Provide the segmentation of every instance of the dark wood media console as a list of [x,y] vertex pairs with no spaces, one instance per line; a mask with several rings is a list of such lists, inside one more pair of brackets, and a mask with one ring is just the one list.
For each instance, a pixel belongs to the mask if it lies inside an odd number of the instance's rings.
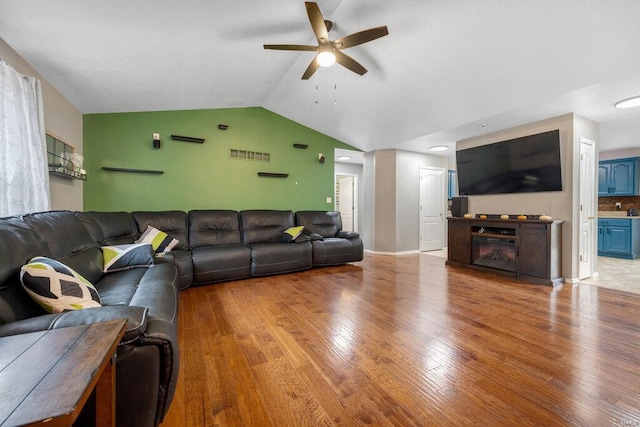
[[461,218],[449,217],[448,222],[448,257],[446,263],[453,266],[462,266],[514,277],[518,281],[555,286],[563,282],[561,267],[562,220],[532,220]]

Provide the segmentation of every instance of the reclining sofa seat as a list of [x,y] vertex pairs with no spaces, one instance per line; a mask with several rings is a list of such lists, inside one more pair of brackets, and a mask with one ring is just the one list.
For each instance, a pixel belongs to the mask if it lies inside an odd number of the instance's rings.
[[251,248],[242,244],[238,211],[230,210],[193,210],[188,213],[189,233],[189,244],[191,248],[191,254],[193,261],[193,279],[194,285],[246,278],[251,276]]
[[310,235],[313,251],[313,266],[328,266],[346,264],[344,263],[361,261],[363,258],[363,243],[359,236],[356,232],[342,230],[342,225],[340,213],[336,211],[298,211],[296,214],[296,224],[304,226],[304,231]]
[[168,234],[172,238],[177,239],[178,243],[171,251],[164,255],[164,259],[160,259],[156,258],[156,262],[166,262],[174,264],[177,270],[178,276],[177,282],[181,289],[185,289],[192,284],[193,278],[193,264],[191,254],[189,250],[188,222],[187,213],[180,211],[160,211],[156,212],[144,211],[138,211],[131,214],[136,222],[138,230],[142,235],[149,225]]
[[[129,239],[122,235],[134,231],[126,214],[116,213],[100,224],[86,216],[82,222],[74,213],[66,211],[53,211],[0,219],[0,287],[0,336],[4,336],[124,318],[128,320],[127,331],[118,346],[118,361],[116,367],[116,421],[118,426],[154,426],[161,422],[175,391],[179,364],[177,329],[178,288],[175,284],[176,275],[175,268],[169,263],[105,274],[102,271],[103,257],[99,242],[122,243]],[[25,293],[19,279],[20,267],[36,256],[45,256],[56,259],[72,268],[94,284],[101,297],[103,307],[53,314],[48,314]]]
[[261,276],[299,271],[312,267],[312,248],[308,238],[298,238],[294,243],[280,243],[280,237],[286,229],[295,226],[293,211],[265,210],[246,210],[239,213],[241,226],[242,242],[251,248],[251,268],[250,272],[252,276]]

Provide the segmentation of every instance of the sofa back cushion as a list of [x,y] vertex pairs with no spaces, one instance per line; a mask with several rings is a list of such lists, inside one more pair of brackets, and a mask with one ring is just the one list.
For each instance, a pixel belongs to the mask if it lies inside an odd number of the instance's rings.
[[29,262],[33,257],[41,255],[48,256],[50,252],[46,243],[37,233],[28,226],[21,217],[0,218],[0,325],[44,314],[45,312],[22,288],[20,280],[20,268]]
[[318,234],[325,238],[336,237],[342,228],[340,212],[336,211],[298,211],[296,214],[296,221],[298,225],[304,226],[306,232]]
[[98,244],[93,239],[82,221],[74,213],[67,211],[51,211],[40,213],[25,215],[24,220],[33,230],[45,240],[48,248],[48,254],[40,254],[60,261],[80,274],[92,283],[99,281],[103,276],[103,256]]
[[188,249],[188,233],[187,216],[186,212],[180,211],[160,211],[156,212],[145,211],[131,212],[137,226],[140,234],[144,232],[149,225],[167,234],[172,238],[178,240],[178,244],[171,249],[173,250],[184,250]]
[[81,219],[94,241],[100,246],[105,246],[127,244],[131,244],[140,234],[136,223],[131,214],[126,212],[76,212],[76,216]]
[[292,211],[264,210],[246,210],[240,212],[241,227],[243,244],[262,243],[276,243],[280,241],[280,237],[282,232],[290,227],[294,226],[294,216]]
[[192,248],[227,245],[238,245],[242,244],[238,212],[231,210],[193,210],[188,213],[189,231],[189,246]]

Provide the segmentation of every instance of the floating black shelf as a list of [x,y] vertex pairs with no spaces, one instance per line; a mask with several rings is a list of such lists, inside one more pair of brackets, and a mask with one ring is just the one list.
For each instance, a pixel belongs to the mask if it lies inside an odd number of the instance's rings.
[[262,172],[258,172],[258,176],[263,177],[271,177],[282,178],[286,178],[290,175],[289,174],[283,173],[276,173]]
[[137,173],[142,174],[163,174],[164,172],[165,171],[153,170],[134,169],[126,168],[125,168],[103,167],[101,168],[106,171],[117,172]]
[[171,135],[171,139],[174,140],[188,142],[196,143],[200,143],[201,144],[205,142],[205,139],[201,138],[192,137],[176,135]]
[[294,143],[293,146],[295,148],[303,149],[307,149],[308,147],[308,145],[306,144]]

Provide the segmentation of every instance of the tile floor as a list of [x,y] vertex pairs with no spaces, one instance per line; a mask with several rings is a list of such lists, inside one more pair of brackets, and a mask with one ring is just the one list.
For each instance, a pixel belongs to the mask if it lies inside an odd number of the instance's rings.
[[[599,275],[594,278],[585,279],[580,282],[586,284],[640,294],[640,258],[635,260],[629,260],[606,257],[597,257],[597,270]],[[441,250],[421,252],[426,255],[435,256],[447,259],[447,248]]]
[[620,259],[609,257],[597,257],[597,267],[598,277],[582,280],[581,283],[640,294],[640,259],[630,260]]

